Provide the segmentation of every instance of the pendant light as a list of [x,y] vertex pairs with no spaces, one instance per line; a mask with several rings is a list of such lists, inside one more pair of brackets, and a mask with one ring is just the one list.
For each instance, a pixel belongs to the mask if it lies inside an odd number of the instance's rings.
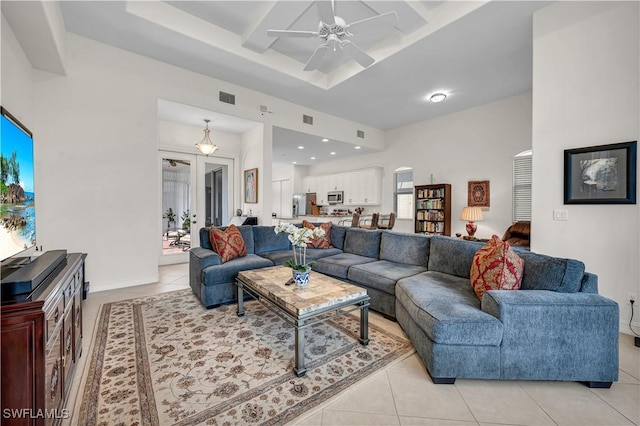
[[194,145],[200,150],[200,152],[205,155],[208,156],[214,153],[218,149],[217,145],[213,144],[210,138],[210,130],[208,126],[210,119],[204,119],[206,126],[204,130],[204,137],[200,142]]

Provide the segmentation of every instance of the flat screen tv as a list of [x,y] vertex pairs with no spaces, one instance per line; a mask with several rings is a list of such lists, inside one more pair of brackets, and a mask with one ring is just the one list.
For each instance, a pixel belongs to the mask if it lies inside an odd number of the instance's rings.
[[35,213],[34,162],[33,136],[31,132],[3,107],[0,106],[0,246],[0,260],[4,260],[33,247],[36,243]]

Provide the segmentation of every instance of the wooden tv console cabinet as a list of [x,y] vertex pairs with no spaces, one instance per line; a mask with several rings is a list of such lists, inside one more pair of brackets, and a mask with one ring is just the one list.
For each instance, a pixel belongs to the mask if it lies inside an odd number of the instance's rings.
[[25,298],[10,302],[3,300],[0,317],[1,341],[1,403],[0,422],[4,425],[55,425],[61,423],[63,418],[69,417],[71,413],[65,408],[76,365],[82,351],[82,301],[85,282],[84,265],[86,253],[66,254],[66,261]]

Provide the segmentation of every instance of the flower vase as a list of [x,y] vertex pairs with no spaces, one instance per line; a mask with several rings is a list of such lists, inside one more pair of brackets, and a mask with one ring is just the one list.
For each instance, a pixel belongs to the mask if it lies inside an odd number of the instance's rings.
[[305,271],[301,271],[294,269],[292,269],[293,277],[295,283],[299,286],[304,286],[308,284],[310,278],[310,274],[311,268],[307,267]]

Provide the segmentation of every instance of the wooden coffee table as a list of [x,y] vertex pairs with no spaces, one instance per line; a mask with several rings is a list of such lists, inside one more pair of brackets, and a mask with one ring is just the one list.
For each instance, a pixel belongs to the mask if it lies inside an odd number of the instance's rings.
[[291,269],[283,266],[276,266],[265,268],[240,272],[235,283],[237,290],[237,316],[244,316],[243,298],[245,291],[286,321],[295,327],[295,365],[293,370],[298,377],[303,376],[306,372],[304,361],[304,330],[308,327],[331,318],[343,315],[356,310],[360,310],[360,335],[359,342],[363,345],[369,344],[368,333],[368,311],[370,299],[365,289],[332,278],[312,270],[310,281],[306,286],[300,287],[295,284],[285,285],[292,276]]

